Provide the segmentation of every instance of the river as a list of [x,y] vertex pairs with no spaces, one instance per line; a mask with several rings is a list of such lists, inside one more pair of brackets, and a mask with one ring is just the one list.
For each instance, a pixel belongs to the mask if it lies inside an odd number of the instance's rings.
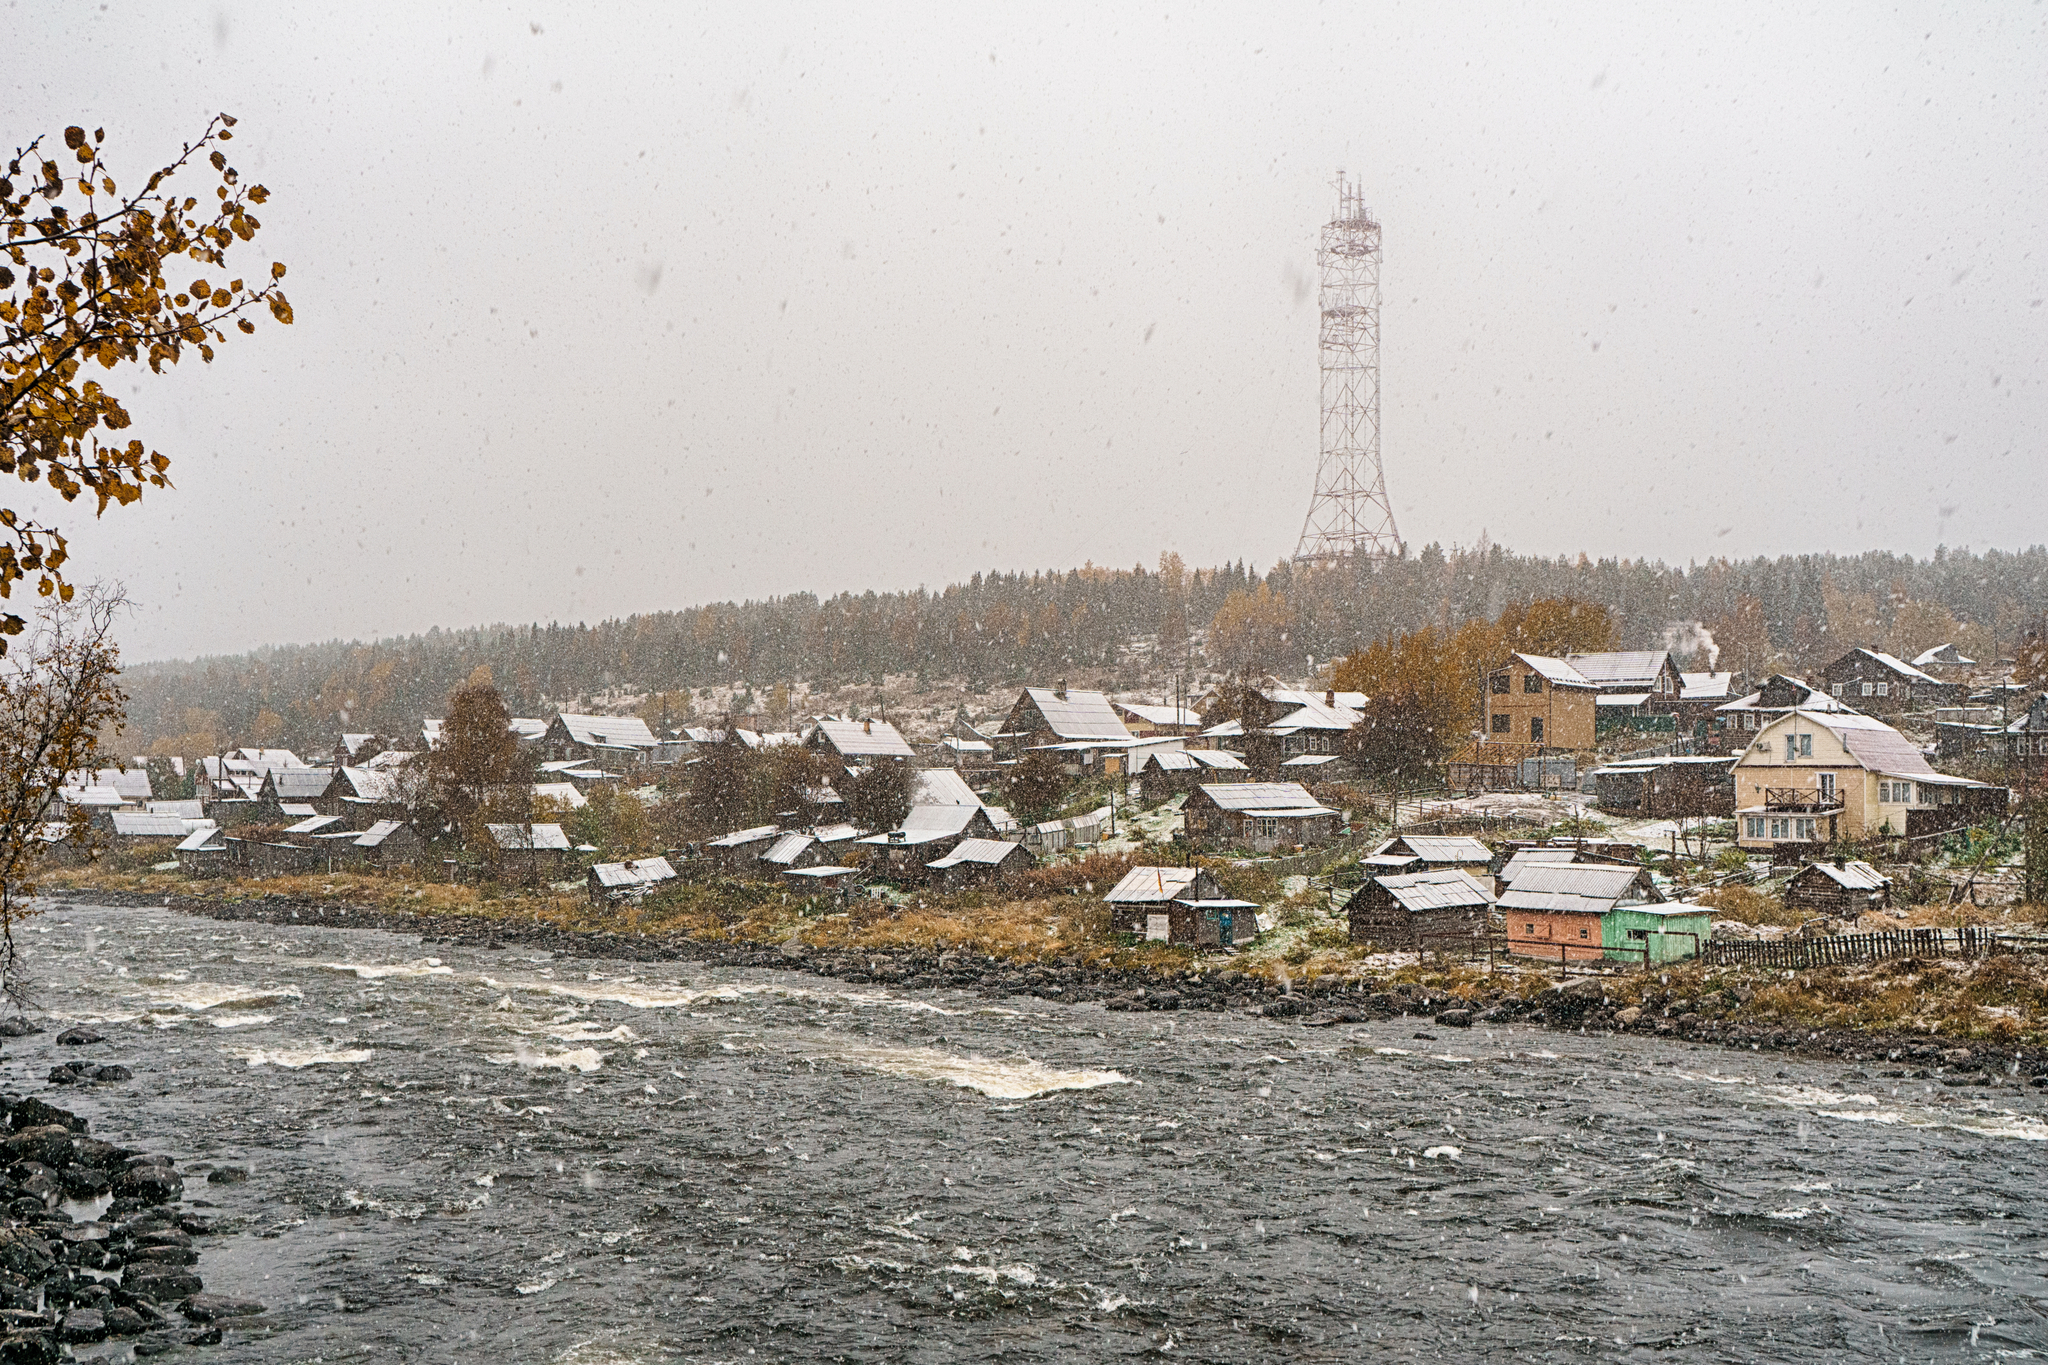
[[[43,1035],[6,1041],[3,1083],[88,1114],[98,1136],[175,1156],[225,1232],[200,1242],[208,1291],[262,1299],[271,1311],[206,1354],[213,1361],[625,1362],[1510,1359],[1545,1360],[1991,1360],[2048,1352],[2048,1225],[2039,1202],[2048,1144],[2040,1092],[1965,1090],[1848,1067],[1645,1039],[1376,1023],[1312,1030],[1238,1015],[1150,1013],[851,985],[799,974],[449,948],[378,931],[218,922],[161,911],[60,905],[21,932]],[[77,1052],[134,1069],[128,1083],[57,1088],[47,1070]],[[96,1020],[107,1042],[84,1050],[57,1046],[58,1026]],[[247,1170],[243,1183],[208,1183],[220,1166]]]

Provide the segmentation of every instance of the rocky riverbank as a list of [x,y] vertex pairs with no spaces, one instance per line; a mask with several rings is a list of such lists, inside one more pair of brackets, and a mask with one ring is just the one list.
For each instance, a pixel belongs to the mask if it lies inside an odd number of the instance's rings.
[[[89,1136],[86,1118],[33,1097],[4,1095],[0,1102],[7,1165],[0,1188],[0,1359],[6,1365],[35,1365],[66,1359],[70,1348],[114,1339],[128,1342],[138,1358],[221,1341],[221,1321],[263,1313],[260,1303],[205,1294],[194,1240],[214,1230],[208,1218],[178,1207],[185,1185],[172,1157],[116,1145]],[[28,1030],[18,1023],[6,1031],[19,1037]]]
[[226,899],[173,895],[169,897],[73,889],[68,895],[102,904],[159,906],[214,919],[280,923],[321,923],[420,935],[424,944],[442,942],[480,948],[535,947],[566,956],[800,970],[856,984],[977,990],[990,995],[1028,995],[1066,1003],[1098,1002],[1113,1010],[1229,1010],[1253,1012],[1290,1025],[1315,1027],[1407,1016],[1445,1029],[1513,1024],[1595,1033],[1639,1033],[1734,1049],[1827,1057],[1871,1065],[1878,1075],[1932,1078],[1951,1088],[2048,1086],[2048,1049],[1944,1038],[1904,1031],[1799,1028],[1777,1020],[1742,1017],[1753,992],[1742,986],[1667,989],[1645,977],[1622,999],[1619,976],[1589,976],[1539,988],[1504,989],[1476,973],[1452,986],[1390,982],[1279,982],[1227,968],[1178,971],[1099,967],[1075,962],[1021,963],[953,951],[875,950],[714,941],[680,935],[581,931],[538,922],[412,912],[285,896]]

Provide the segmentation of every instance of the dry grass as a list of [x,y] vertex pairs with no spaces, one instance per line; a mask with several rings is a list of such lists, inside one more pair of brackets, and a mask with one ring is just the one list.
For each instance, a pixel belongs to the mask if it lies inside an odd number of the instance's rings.
[[1717,917],[1755,926],[1759,925],[1793,927],[1803,922],[1805,916],[1786,908],[1781,898],[1744,885],[1730,884],[1704,890],[1691,897],[1695,902],[1711,908]]

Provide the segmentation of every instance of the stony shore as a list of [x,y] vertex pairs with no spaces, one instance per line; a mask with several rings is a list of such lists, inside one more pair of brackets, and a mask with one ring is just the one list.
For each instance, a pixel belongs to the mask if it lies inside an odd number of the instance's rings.
[[399,911],[282,896],[233,899],[72,890],[65,898],[101,904],[161,907],[200,917],[279,924],[314,923],[420,935],[424,944],[444,943],[488,950],[515,946],[545,949],[558,955],[799,970],[856,984],[879,983],[902,988],[976,989],[990,995],[1029,995],[1064,1003],[1099,1002],[1111,1010],[1197,1010],[1254,1012],[1290,1026],[1318,1027],[1406,1016],[1446,1028],[1514,1024],[1590,1033],[1634,1033],[1741,1050],[1831,1058],[1880,1068],[1878,1074],[1936,1079],[1949,1087],[2048,1086],[2048,1050],[1966,1042],[1912,1033],[1802,1029],[1735,1018],[1746,993],[1726,990],[1636,1006],[1608,999],[1608,978],[1584,976],[1529,998],[1497,988],[1466,997],[1426,986],[1282,985],[1227,969],[1180,973],[1057,963],[1024,964],[949,952],[933,955],[901,950],[814,949],[802,944],[717,943],[675,935],[576,931],[538,923]]
[[[127,1342],[138,1358],[221,1341],[221,1321],[261,1314],[262,1304],[204,1293],[194,1240],[214,1230],[208,1218],[177,1207],[185,1189],[172,1157],[119,1146],[89,1136],[87,1119],[32,1097],[0,1096],[0,1126],[8,1164],[0,1186],[0,1364],[39,1365],[68,1358],[69,1348],[116,1339]],[[32,1030],[18,1021],[4,1030],[17,1037]],[[95,1217],[73,1217],[95,1209]]]

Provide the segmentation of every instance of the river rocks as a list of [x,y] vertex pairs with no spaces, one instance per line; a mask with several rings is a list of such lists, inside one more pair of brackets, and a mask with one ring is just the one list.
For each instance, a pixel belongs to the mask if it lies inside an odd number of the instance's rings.
[[1442,1026],[1468,1028],[1473,1024],[1473,1012],[1466,1008],[1445,1009],[1436,1015],[1434,1022]]
[[108,1336],[108,1328],[104,1316],[98,1311],[87,1308],[77,1308],[67,1313],[62,1320],[58,1334],[61,1341],[67,1343],[91,1343],[103,1340]]
[[168,1165],[133,1165],[114,1178],[113,1189],[117,1194],[131,1196],[153,1204],[167,1203],[181,1196],[184,1188],[182,1177]]
[[144,1261],[140,1262],[131,1261],[123,1270],[121,1284],[124,1289],[138,1298],[155,1303],[172,1303],[202,1292],[203,1284],[199,1276],[185,1267]]
[[1624,1029],[1634,1026],[1642,1018],[1644,1011],[1640,1006],[1629,1006],[1621,1010],[1617,1011],[1614,1017],[1615,1022]]
[[76,1134],[83,1134],[89,1131],[88,1122],[84,1118],[35,1098],[31,1097],[13,1102],[11,1109],[11,1122],[17,1132],[52,1125],[61,1126]]
[[1261,1011],[1265,1016],[1275,1018],[1292,1018],[1307,1013],[1307,1006],[1301,998],[1293,995],[1286,995],[1266,1004]]
[[99,1044],[105,1041],[104,1035],[90,1026],[80,1025],[66,1030],[58,1035],[56,1041],[59,1046],[87,1046]]
[[25,1037],[42,1033],[45,1029],[22,1016],[18,1015],[12,1019],[0,1020],[0,1037]]
[[208,1173],[207,1179],[209,1184],[233,1184],[247,1182],[250,1173],[247,1168],[232,1166],[221,1166]]
[[66,1354],[50,1334],[39,1331],[10,1331],[0,1336],[0,1365],[58,1365]]
[[99,1065],[82,1061],[72,1061],[52,1068],[48,1076],[49,1080],[56,1084],[102,1083],[132,1080],[133,1073],[128,1067],[117,1065]]
[[214,1322],[222,1319],[260,1315],[266,1311],[265,1305],[254,1300],[207,1294],[197,1294],[190,1297],[181,1308],[186,1317],[198,1322]]
[[0,1272],[32,1281],[49,1272],[56,1263],[56,1258],[48,1244],[24,1227],[0,1228]]
[[134,1308],[126,1306],[116,1306],[106,1310],[102,1316],[109,1336],[122,1337],[137,1335],[148,1329],[149,1324]]

